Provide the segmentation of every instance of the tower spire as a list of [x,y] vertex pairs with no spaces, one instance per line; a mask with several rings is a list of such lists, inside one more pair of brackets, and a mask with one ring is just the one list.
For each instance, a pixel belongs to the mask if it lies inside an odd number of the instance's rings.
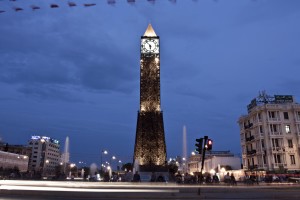
[[144,36],[151,37],[156,37],[157,36],[151,24],[149,22],[149,24],[144,34]]

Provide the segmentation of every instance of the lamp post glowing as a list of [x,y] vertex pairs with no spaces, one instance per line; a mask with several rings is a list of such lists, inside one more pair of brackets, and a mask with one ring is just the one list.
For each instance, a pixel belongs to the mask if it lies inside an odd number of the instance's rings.
[[120,160],[117,162],[119,163],[117,169],[118,167],[118,171],[120,171],[121,167],[120,168],[119,164],[122,165],[122,161]]
[[102,158],[103,154],[108,154],[108,151],[106,150],[102,150],[101,153],[101,164],[100,162],[101,168],[101,172],[102,170],[102,165],[103,167]]
[[111,162],[111,170],[113,170],[113,160],[117,159],[115,158],[117,157],[113,156],[111,158],[110,164]]

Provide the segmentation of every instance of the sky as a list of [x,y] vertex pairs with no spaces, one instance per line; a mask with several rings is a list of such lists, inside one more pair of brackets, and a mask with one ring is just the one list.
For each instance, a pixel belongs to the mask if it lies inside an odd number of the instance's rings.
[[[137,0],[131,5],[125,0],[116,0],[114,5],[109,5],[106,0],[72,0],[78,6],[68,7],[68,1],[60,0],[0,0],[0,17],[0,139],[10,144],[26,144],[32,135],[44,135],[60,140],[63,148],[66,137],[70,137],[70,157],[73,162],[99,163],[102,149],[109,152],[105,159],[113,155],[125,162],[132,161],[136,131],[137,115],[139,107],[140,39],[150,22],[160,39],[161,98],[168,158],[183,154],[183,127],[186,126],[188,152],[195,150],[195,139],[206,135],[214,141],[213,150],[229,150],[239,156],[241,152],[238,119],[241,115],[247,114],[247,106],[253,98],[258,96],[259,91],[265,91],[270,95],[280,94],[293,96],[300,103],[299,77],[300,71],[300,0],[156,0],[154,4],[146,0]],[[96,6],[84,7],[83,3],[96,3]],[[41,9],[31,10],[30,5],[38,5]],[[56,3],[60,8],[50,8],[50,3]],[[24,9],[21,11],[13,11],[16,6]]]

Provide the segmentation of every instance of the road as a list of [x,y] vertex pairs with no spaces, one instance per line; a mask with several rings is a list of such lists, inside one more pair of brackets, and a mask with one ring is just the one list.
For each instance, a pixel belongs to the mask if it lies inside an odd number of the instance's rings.
[[111,200],[128,199],[140,200],[169,199],[183,200],[184,199],[220,199],[263,200],[278,199],[282,200],[286,199],[291,200],[295,199],[296,200],[300,199],[300,184],[280,184],[268,185],[264,184],[251,186],[240,185],[236,186],[230,186],[220,185],[216,186],[198,185],[180,185],[169,183],[108,183],[98,182],[94,183],[88,182],[65,182],[43,181],[0,181],[0,200],[18,200],[22,199],[27,200],[31,199],[36,200],[82,200],[107,199]]

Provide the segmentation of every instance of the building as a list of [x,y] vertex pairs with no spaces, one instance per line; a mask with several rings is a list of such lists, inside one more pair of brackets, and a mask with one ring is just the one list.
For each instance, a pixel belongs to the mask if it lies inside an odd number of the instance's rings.
[[29,141],[29,147],[31,147],[32,152],[30,157],[29,160],[29,169],[30,171],[39,173],[44,176],[51,176],[55,175],[55,167],[59,165],[60,165],[60,145],[59,141],[45,136],[32,136],[30,140]]
[[4,169],[12,169],[16,167],[18,168],[20,172],[26,172],[28,169],[28,165],[29,157],[26,155],[19,154],[7,152],[5,151],[0,151],[0,167]]
[[163,119],[163,114],[161,110],[160,99],[160,55],[159,36],[157,36],[150,23],[145,33],[141,38],[141,48],[140,71],[140,109],[138,113],[134,154],[134,160],[135,166],[139,166],[140,171],[160,171],[162,166],[166,164],[166,148]]
[[[220,171],[220,168],[225,167],[230,168],[230,170],[237,170],[241,169],[241,159],[228,151],[207,151],[205,157],[203,169],[204,172],[209,172],[213,171],[216,172]],[[190,173],[199,172],[201,171],[202,155],[200,154],[194,154],[196,155],[191,155],[188,162],[188,168]]]
[[0,143],[0,151],[3,151],[17,154],[21,155],[25,155],[29,157],[31,153],[31,148],[27,146],[23,145],[13,145],[6,143]]
[[242,150],[242,156],[243,168],[246,170],[260,170],[276,172],[283,172],[300,170],[300,159],[299,150],[300,144],[300,105],[296,103],[294,97],[290,95],[278,95],[270,96],[263,92],[258,95],[258,97],[253,99],[247,107],[249,113],[240,117],[238,121],[240,128],[240,139]]

